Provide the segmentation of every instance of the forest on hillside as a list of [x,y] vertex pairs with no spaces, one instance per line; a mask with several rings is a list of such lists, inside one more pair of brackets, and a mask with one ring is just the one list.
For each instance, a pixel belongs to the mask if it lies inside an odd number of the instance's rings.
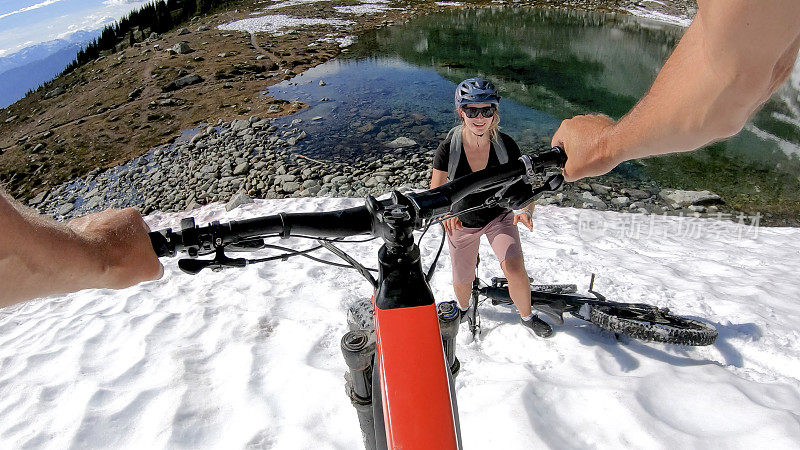
[[150,33],[163,33],[186,21],[196,15],[204,14],[215,8],[236,1],[232,0],[158,0],[133,11],[118,21],[105,27],[100,35],[79,52],[73,62],[68,65],[63,74],[68,73],[88,62],[98,58],[103,51],[113,51],[121,44],[129,46],[147,38]]

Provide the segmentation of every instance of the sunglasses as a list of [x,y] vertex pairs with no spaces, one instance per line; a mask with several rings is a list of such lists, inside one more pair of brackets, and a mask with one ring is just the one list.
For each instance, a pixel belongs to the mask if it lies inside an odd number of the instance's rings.
[[495,105],[479,108],[477,107],[463,106],[462,109],[465,114],[468,118],[476,118],[479,114],[486,118],[493,117],[497,109]]

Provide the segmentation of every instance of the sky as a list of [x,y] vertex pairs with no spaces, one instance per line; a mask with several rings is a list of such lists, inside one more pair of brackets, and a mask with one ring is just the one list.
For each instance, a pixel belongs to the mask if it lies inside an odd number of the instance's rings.
[[29,46],[64,37],[80,30],[89,31],[98,29],[120,18],[133,9],[140,7],[149,2],[138,0],[0,0],[0,57],[6,56]]

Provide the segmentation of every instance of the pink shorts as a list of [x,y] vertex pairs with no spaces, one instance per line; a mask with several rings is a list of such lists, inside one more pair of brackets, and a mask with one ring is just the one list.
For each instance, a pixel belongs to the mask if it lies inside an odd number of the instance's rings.
[[513,223],[514,214],[510,212],[499,216],[482,228],[471,228],[465,227],[448,233],[449,248],[452,266],[453,284],[471,284],[475,277],[475,271],[481,235],[485,234],[492,248],[500,263],[510,258],[523,257],[518,229]]

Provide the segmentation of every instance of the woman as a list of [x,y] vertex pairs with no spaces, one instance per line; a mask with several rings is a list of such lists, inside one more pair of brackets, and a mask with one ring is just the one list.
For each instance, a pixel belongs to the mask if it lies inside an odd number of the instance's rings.
[[[530,204],[517,214],[502,207],[483,208],[472,212],[457,213],[482,204],[493,192],[471,194],[453,206],[453,215],[442,223],[448,237],[453,276],[453,286],[461,311],[462,320],[467,316],[481,235],[486,235],[508,281],[510,295],[519,312],[522,324],[533,330],[536,335],[548,338],[552,333],[552,327],[532,313],[529,280],[526,273],[517,225],[520,221],[532,232],[531,215],[534,205]],[[455,93],[455,107],[462,124],[451,130],[447,138],[436,148],[430,187],[435,188],[450,180],[462,177],[470,173],[517,159],[521,156],[520,149],[511,137],[498,131],[499,113],[497,109],[500,97],[492,83],[480,78],[471,78],[459,83]]]

